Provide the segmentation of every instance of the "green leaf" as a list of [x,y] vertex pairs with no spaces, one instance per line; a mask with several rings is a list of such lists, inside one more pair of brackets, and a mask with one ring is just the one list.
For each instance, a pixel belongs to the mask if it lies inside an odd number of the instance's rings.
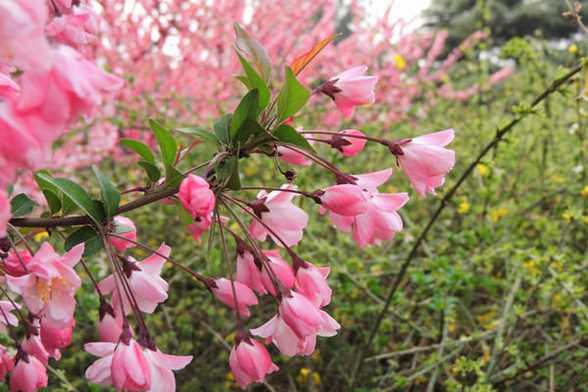
[[36,204],[36,203],[29,198],[26,194],[22,193],[14,197],[11,201],[11,213],[13,217],[18,217],[30,214],[33,210]]
[[268,81],[271,73],[271,62],[264,48],[245,31],[239,24],[235,23],[234,28],[236,36],[236,40],[235,45],[239,53],[245,57],[249,58],[253,63],[259,74],[263,77],[265,81]]
[[47,189],[46,189],[42,191],[46,199],[51,212],[53,214],[57,213],[61,208],[62,206],[61,201],[59,197],[54,191]]
[[149,146],[137,140],[131,139],[121,139],[119,144],[126,148],[132,150],[141,156],[145,161],[155,164],[155,159],[154,155]]
[[100,186],[102,199],[107,218],[109,219],[115,216],[120,202],[120,194],[114,185],[100,170],[97,166],[92,166],[94,173],[98,180],[99,186]]
[[142,167],[144,169],[148,176],[151,182],[155,182],[159,180],[161,177],[161,172],[159,168],[154,164],[150,162],[142,160],[138,162],[138,165]]
[[58,189],[63,195],[68,197],[72,202],[91,218],[96,224],[100,224],[104,219],[103,211],[98,208],[92,199],[84,189],[78,184],[70,180],[61,178],[54,178],[45,173],[38,173],[37,176],[43,181],[50,184]]
[[218,118],[214,123],[214,131],[216,136],[219,140],[225,144],[230,144],[230,133],[229,131],[230,127],[232,114],[226,114]]
[[296,146],[311,152],[315,152],[313,148],[309,143],[300,133],[290,126],[285,124],[281,125],[274,131],[273,136],[278,140],[284,143]]
[[172,167],[175,163],[177,151],[177,144],[171,133],[158,122],[154,120],[150,119],[149,124],[154,133],[159,145],[161,153],[164,166],[168,167]]
[[239,174],[239,169],[238,165],[239,161],[237,157],[233,156],[229,156],[217,164],[216,169],[217,176],[220,182],[227,186],[230,189],[237,190],[241,189]]
[[236,78],[248,89],[246,90],[251,90],[252,88],[252,87],[247,76],[241,75],[236,76]]
[[87,257],[92,255],[98,252],[103,248],[103,244],[101,239],[97,232],[93,228],[89,226],[84,226],[71,233],[65,240],[64,245],[64,249],[67,251],[71,250],[72,248],[81,243],[85,243],[84,256]]
[[259,93],[257,89],[253,89],[246,94],[241,101],[233,114],[231,122],[230,136],[231,140],[234,140],[241,127],[247,119],[255,120],[257,116],[259,105]]
[[166,183],[172,187],[179,186],[184,177],[182,173],[175,169],[176,168],[170,167],[166,174]]
[[266,131],[257,121],[253,120],[247,119],[240,129],[235,138],[235,142],[239,142],[242,146],[250,137],[261,135],[266,133]]
[[178,132],[194,136],[202,140],[207,143],[212,144],[216,147],[220,146],[220,142],[218,138],[211,132],[202,128],[196,127],[185,127],[183,128],[175,128],[174,130]]
[[269,103],[271,93],[266,83],[262,78],[253,68],[247,61],[245,58],[238,53],[239,60],[245,72],[250,88],[258,90],[259,94],[259,109],[263,110]]
[[285,72],[286,81],[278,97],[278,119],[281,121],[296,114],[307,102],[311,96],[311,92],[297,80],[292,71],[289,67],[286,67]]

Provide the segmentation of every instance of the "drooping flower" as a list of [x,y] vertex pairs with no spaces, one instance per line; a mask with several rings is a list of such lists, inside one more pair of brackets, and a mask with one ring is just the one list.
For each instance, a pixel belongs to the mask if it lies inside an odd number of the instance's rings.
[[335,227],[345,232],[351,232],[353,238],[360,247],[376,244],[392,239],[396,233],[402,230],[403,226],[402,220],[397,211],[408,201],[408,195],[405,193],[389,194],[379,193],[377,187],[385,183],[392,173],[391,169],[384,170],[360,175],[353,176],[356,180],[357,185],[361,187],[367,200],[367,207],[366,211],[356,216],[346,216],[330,212],[330,218]]
[[49,323],[45,323],[42,319],[40,325],[40,338],[43,345],[49,352],[52,352],[66,348],[71,344],[73,331],[75,324],[75,319],[72,319],[69,324],[64,327],[58,328]]
[[[113,218],[114,224],[114,232],[118,235],[133,241],[137,241],[137,234],[136,227],[133,221],[127,217],[121,216],[117,216]],[[135,246],[135,244],[129,241],[119,238],[110,236],[109,239],[110,242],[113,247],[120,252],[124,251]]]
[[[277,151],[278,157],[285,162],[294,165],[304,166],[308,166],[312,165],[312,160],[303,154],[299,152],[285,146],[278,146]],[[302,126],[295,129],[299,132],[303,130]],[[314,143],[313,141],[309,141],[310,145]],[[306,138],[308,136],[302,135]]]
[[35,335],[29,335],[21,344],[22,349],[30,356],[32,356],[39,360],[44,366],[47,366],[50,358],[53,358],[57,360],[61,359],[61,352],[57,349],[49,350],[42,342],[40,337]]
[[312,302],[316,306],[320,308],[328,305],[331,301],[332,291],[328,284],[327,279],[330,272],[330,267],[318,267],[308,262],[306,262],[296,270],[295,289],[302,294]]
[[6,333],[8,325],[13,326],[18,326],[18,318],[11,312],[17,310],[14,308],[20,309],[20,305],[16,303],[11,303],[13,302],[1,300],[0,303],[0,333]]
[[229,359],[230,367],[237,381],[242,389],[245,389],[249,384],[263,381],[267,375],[280,369],[273,363],[269,353],[263,344],[254,339],[248,337],[241,340],[232,348]]
[[0,345],[0,382],[3,382],[5,379],[7,374],[12,370],[14,366],[14,362],[13,360],[8,354],[6,347]]
[[[244,250],[238,254],[237,261],[237,265],[236,280],[246,285],[260,294],[264,294],[269,293],[276,296],[277,292],[274,282],[270,276],[275,277],[284,288],[292,288],[294,284],[294,273],[291,267],[280,255],[278,250],[271,250],[263,251],[265,257],[263,261],[255,259],[251,252]],[[271,276],[268,271],[268,268],[271,272]]]
[[148,392],[174,392],[176,389],[176,383],[173,371],[181,370],[187,366],[192,360],[194,356],[179,356],[162,353],[157,347],[155,350],[148,349],[144,349],[143,352],[150,369],[151,379],[151,385]]
[[[171,252],[171,248],[163,243],[158,250],[158,254],[154,254],[140,262],[129,256],[124,262],[123,268],[127,276],[129,286],[137,302],[138,307],[142,312],[149,313],[153,313],[158,304],[163,302],[167,299],[169,286],[167,282],[161,278],[161,271],[166,259],[159,254],[168,257]],[[100,289],[106,294],[112,293],[112,298],[113,308],[117,309],[120,307],[121,299],[116,288],[116,279],[114,275],[110,275],[99,283]],[[132,312],[132,308],[128,298],[125,295],[122,299],[122,303],[127,315]]]
[[375,101],[374,89],[378,79],[376,76],[366,76],[367,66],[358,66],[345,71],[332,78],[322,85],[320,91],[333,99],[337,107],[346,118],[350,118],[353,114],[355,106],[370,104]]
[[395,154],[402,169],[409,178],[412,185],[419,195],[424,196],[428,193],[435,194],[435,189],[443,184],[448,173],[454,166],[455,162],[455,151],[443,148],[452,141],[454,137],[454,133],[453,129],[446,130],[425,135],[406,141],[391,146],[391,151]]
[[47,35],[57,41],[74,46],[85,45],[95,41],[95,35],[98,31],[99,23],[98,17],[91,8],[80,4],[72,8],[72,12],[52,19],[47,26],[46,31]]
[[27,274],[28,272],[27,266],[31,260],[32,256],[28,250],[19,250],[17,254],[12,248],[8,253],[8,256],[4,260],[4,267],[7,274],[16,277],[22,276]]
[[212,224],[212,214],[201,217],[196,217],[194,223],[188,225],[188,229],[191,233],[195,241],[199,241],[203,233],[208,230]]
[[325,312],[321,310],[303,295],[292,289],[289,294],[283,297],[279,307],[279,312],[280,316],[283,320],[299,338],[303,338],[314,335],[329,336],[333,333],[333,326],[339,324]]
[[35,356],[26,354],[27,353],[21,351],[17,355],[14,368],[10,374],[10,392],[35,392],[42,388],[47,387],[48,383],[47,369],[45,367]]
[[[257,298],[252,290],[246,285],[236,281],[232,284],[231,281],[225,278],[220,278],[215,280],[211,286],[211,290],[218,300],[233,309],[235,309],[235,303],[237,305],[240,316],[249,318],[250,314],[249,306],[253,306],[258,304]],[[233,291],[233,285],[234,283],[234,294]],[[235,302],[235,294],[237,298]]]
[[354,129],[348,129],[346,130],[340,131],[338,135],[334,137],[331,141],[334,145],[332,145],[341,152],[343,156],[348,157],[352,157],[358,155],[364,148],[367,141],[366,139],[355,137],[345,137],[346,135],[365,136],[360,130]]
[[22,295],[23,300],[29,311],[38,316],[42,316],[46,322],[58,327],[65,327],[72,321],[76,303],[74,295],[81,285],[81,280],[73,268],[80,260],[84,250],[84,243],[77,245],[62,256],[58,255],[50,244],[45,242],[29,262],[27,266],[29,273],[20,277],[6,276],[8,287],[16,293]]
[[286,190],[296,190],[295,185],[287,184],[281,187],[284,191],[273,191],[269,193],[262,191],[258,194],[256,202],[260,210],[256,213],[263,224],[254,219],[249,226],[249,230],[252,236],[259,240],[265,240],[268,234],[278,246],[292,246],[298,243],[302,238],[304,229],[308,223],[308,215],[301,209],[292,203],[292,199],[297,194]]
[[179,190],[178,197],[183,206],[194,218],[201,217],[208,217],[215,207],[215,196],[206,180],[201,177],[191,174],[182,181]]
[[368,200],[361,187],[354,184],[338,184],[326,188],[320,197],[321,206],[334,213],[345,216],[356,216],[366,211],[368,207]]

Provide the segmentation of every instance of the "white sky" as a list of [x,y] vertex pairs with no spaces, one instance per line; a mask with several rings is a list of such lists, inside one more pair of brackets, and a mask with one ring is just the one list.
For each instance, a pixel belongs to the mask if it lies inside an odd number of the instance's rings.
[[391,14],[393,18],[401,18],[408,22],[414,20],[415,22],[413,28],[417,27],[420,23],[418,18],[421,12],[430,5],[431,0],[367,0],[369,4],[373,4],[373,10],[376,15],[381,15],[392,2],[392,13]]

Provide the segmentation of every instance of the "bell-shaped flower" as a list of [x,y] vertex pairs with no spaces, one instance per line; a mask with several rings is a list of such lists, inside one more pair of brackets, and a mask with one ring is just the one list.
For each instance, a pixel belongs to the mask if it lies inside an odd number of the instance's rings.
[[14,362],[13,360],[9,355],[6,348],[2,345],[0,345],[0,382],[3,382],[5,379],[7,374],[12,370],[14,366]]
[[368,206],[368,200],[363,190],[360,186],[353,184],[338,184],[326,188],[319,197],[322,207],[336,214],[347,216],[356,216],[365,212]]
[[[294,284],[294,273],[291,267],[280,255],[278,250],[271,250],[263,251],[266,259],[256,261],[250,251],[245,250],[237,255],[237,265],[236,280],[246,285],[260,294],[264,294],[269,293],[275,296],[277,292],[274,282],[271,276],[278,280],[281,285],[286,288],[292,288]],[[271,270],[271,274],[267,271]]]
[[31,335],[24,339],[21,345],[22,349],[28,354],[36,358],[45,366],[47,366],[50,358],[53,358],[57,360],[61,359],[61,354],[58,349],[48,350],[42,342],[40,337],[35,335]]
[[258,341],[254,339],[247,337],[238,342],[235,347],[232,348],[229,359],[229,364],[236,380],[242,389],[245,389],[249,384],[257,382],[263,382],[267,374],[272,373],[280,369],[272,362],[270,355],[265,346]]
[[[293,165],[304,166],[310,166],[314,162],[305,155],[286,146],[277,146],[277,152],[278,156],[281,160],[285,162]],[[302,126],[295,129],[299,132],[303,130]],[[314,141],[308,140],[309,144],[314,144]],[[306,138],[307,138],[307,135],[301,135]]]
[[[162,244],[156,253],[152,255],[140,262],[130,257],[124,263],[123,268],[127,276],[129,286],[140,310],[146,313],[153,313],[159,303],[164,302],[168,296],[167,292],[169,288],[168,284],[165,280],[161,278],[161,271],[166,259],[171,253],[171,248],[165,244]],[[116,290],[117,279],[114,275],[110,275],[99,283],[99,288],[106,294],[112,293],[112,306],[116,309],[120,308],[121,299],[118,293],[123,290]],[[122,303],[126,314],[130,314],[132,310],[131,304],[126,295],[122,298]]]
[[443,148],[452,141],[454,137],[454,133],[453,129],[450,129],[421,136],[395,145],[398,147],[391,147],[391,151],[395,154],[402,169],[409,178],[412,185],[419,195],[424,196],[428,193],[435,194],[435,189],[444,183],[445,177],[455,164],[455,151]]
[[[348,129],[339,132],[337,136],[333,137],[331,141],[332,145],[336,148],[341,152],[343,156],[348,157],[352,157],[358,155],[364,148],[367,140],[361,137],[366,136],[360,130],[354,129]],[[360,137],[345,137],[346,135],[358,136]]]
[[338,327],[333,330],[334,324],[338,325],[335,320],[330,317],[327,313],[321,310],[303,295],[292,289],[289,294],[283,297],[279,307],[279,313],[281,318],[300,339],[313,335],[328,336],[335,334]]
[[162,353],[157,347],[155,350],[148,349],[144,349],[143,352],[150,369],[151,379],[151,387],[149,388],[149,392],[172,392],[176,391],[176,383],[173,371],[184,369],[192,360],[193,356],[179,356]]
[[306,262],[296,270],[295,289],[302,294],[312,302],[316,306],[320,308],[328,305],[331,301],[332,291],[328,284],[327,279],[330,272],[330,267],[317,267],[308,262]]
[[7,274],[15,277],[19,277],[27,274],[28,270],[27,266],[32,257],[31,253],[27,250],[19,250],[17,254],[12,248],[8,253],[8,256],[4,260],[4,268]]
[[212,224],[212,213],[205,216],[199,217],[201,216],[195,218],[194,223],[188,225],[188,229],[193,236],[194,240],[198,241],[204,232],[208,230]]
[[[133,221],[127,217],[121,216],[117,216],[113,218],[114,226],[114,233],[129,240],[133,241],[137,241],[137,232],[136,227]],[[135,246],[135,244],[129,241],[124,240],[124,239],[111,236],[109,239],[110,243],[114,248],[120,252],[124,251]]]
[[27,264],[28,274],[17,277],[7,275],[6,280],[9,288],[14,292],[21,295],[25,304],[31,313],[44,318],[45,322],[50,323],[57,327],[65,327],[70,323],[73,317],[76,304],[74,294],[81,285],[81,280],[73,268],[80,260],[84,250],[84,243],[77,245],[62,256],[58,255],[50,244],[45,242]]
[[201,177],[191,174],[190,173],[182,182],[179,189],[178,197],[182,205],[194,218],[199,217],[207,217],[214,210],[215,204],[215,196],[206,180]]
[[27,354],[23,352],[19,352],[15,361],[15,365],[10,374],[10,388],[11,392],[35,392],[43,388],[47,387],[48,383],[47,369],[35,356]]
[[353,114],[355,107],[361,105],[372,104],[375,100],[374,89],[378,79],[376,76],[366,76],[367,66],[359,66],[347,70],[330,79],[322,85],[320,91],[333,99],[337,107],[346,118],[350,118]]
[[290,356],[300,355],[307,356],[312,354],[316,346],[316,337],[321,336],[328,337],[336,335],[338,329],[340,329],[340,325],[329,315],[325,311],[320,311],[322,322],[320,330],[315,334],[303,337],[298,336],[294,331],[283,319],[280,315],[276,315],[263,325],[255,329],[249,331],[254,335],[267,339],[269,343],[273,343],[283,355]]
[[213,281],[210,288],[212,292],[218,300],[233,309],[237,306],[240,316],[245,317],[250,317],[250,312],[249,307],[259,304],[257,298],[252,290],[246,285],[236,281],[231,282],[231,281],[225,278],[220,278]]
[[40,325],[40,336],[43,346],[50,352],[63,349],[67,347],[71,344],[73,331],[75,324],[75,319],[72,319],[69,324],[64,327],[57,328],[49,323],[45,323],[42,319]]
[[281,187],[284,191],[273,191],[269,193],[262,191],[258,194],[256,204],[258,208],[256,213],[261,221],[253,219],[249,227],[249,231],[253,237],[259,240],[265,240],[268,234],[278,246],[292,246],[298,243],[302,238],[304,229],[308,223],[308,215],[301,209],[293,204],[292,200],[296,194],[286,190],[296,190],[295,186],[287,184]]

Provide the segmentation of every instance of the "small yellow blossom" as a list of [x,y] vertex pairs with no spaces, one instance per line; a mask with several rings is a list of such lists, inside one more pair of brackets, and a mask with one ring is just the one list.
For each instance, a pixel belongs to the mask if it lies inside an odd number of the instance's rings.
[[494,309],[490,309],[489,311],[477,317],[479,321],[482,325],[484,329],[489,330],[494,329],[497,323],[496,316],[496,310]]
[[498,208],[492,209],[489,214],[490,218],[491,221],[495,223],[499,221],[507,215],[509,211],[506,207],[500,207]]
[[554,183],[563,183],[565,180],[562,176],[558,175],[553,175],[552,174],[551,179]]
[[587,185],[581,190],[580,195],[584,198],[588,198],[588,185]]
[[457,210],[459,214],[463,215],[468,213],[470,210],[470,204],[467,199],[463,199],[458,206]]
[[491,356],[490,354],[490,350],[487,345],[484,345],[483,348],[483,354],[481,360],[482,365],[486,365],[489,361]]
[[536,276],[540,274],[541,272],[540,268],[538,266],[536,261],[534,260],[530,260],[523,262],[523,266],[527,271],[530,274]]
[[36,242],[39,242],[49,237],[49,235],[47,231],[43,231],[34,235],[34,237],[33,237]]
[[478,163],[476,167],[480,176],[483,177],[484,177],[490,174],[490,168],[486,165],[482,163]]
[[571,44],[568,48],[568,52],[572,54],[576,54],[578,52],[578,48],[576,44],[575,43]]
[[574,216],[570,211],[566,211],[561,215],[563,219],[567,222],[571,222],[573,220]]
[[401,71],[402,71],[407,68],[407,63],[403,56],[399,54],[395,54],[394,56],[393,54],[393,61],[395,68]]
[[319,373],[315,372],[313,372],[311,377],[314,385],[320,385],[321,383],[321,378]]
[[228,381],[234,381],[234,376],[232,372],[228,372],[226,375],[225,379]]
[[582,217],[582,222],[587,225],[588,225],[588,215]]
[[561,307],[562,303],[562,297],[560,293],[557,293],[553,296],[552,301],[554,306],[558,308]]
[[297,382],[298,380],[299,384],[306,384],[308,377],[311,372],[309,368],[304,368],[306,367],[302,368],[301,368],[297,377]]

